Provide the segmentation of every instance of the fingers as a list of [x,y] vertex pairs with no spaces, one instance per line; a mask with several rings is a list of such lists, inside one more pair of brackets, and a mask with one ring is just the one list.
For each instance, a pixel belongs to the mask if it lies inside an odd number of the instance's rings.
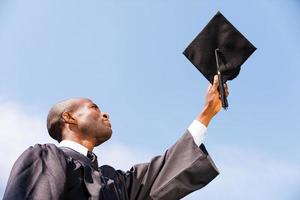
[[208,93],[212,87],[212,84],[209,84],[209,85],[206,92]]
[[225,90],[228,90],[228,86],[227,83],[224,83],[224,86]]
[[[213,83],[211,84],[209,84],[207,91],[207,92],[212,89],[215,90],[217,90],[219,86],[219,80],[217,75],[215,75],[213,81]],[[224,83],[224,86],[226,98],[229,94],[229,91],[227,83]]]
[[212,86],[214,89],[217,89],[219,85],[219,82],[217,74],[216,76],[215,74]]
[[224,84],[225,92],[226,98],[229,94],[229,91],[227,83]]

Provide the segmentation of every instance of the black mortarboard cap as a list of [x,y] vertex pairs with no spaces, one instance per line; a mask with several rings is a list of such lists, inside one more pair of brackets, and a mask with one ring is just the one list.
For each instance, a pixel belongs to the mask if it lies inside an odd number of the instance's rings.
[[218,74],[220,83],[220,91],[222,99],[223,107],[227,108],[228,104],[224,92],[223,83],[234,78],[239,74],[241,66],[256,49],[228,20],[219,12],[217,13],[184,51],[183,53],[205,77],[209,81],[212,83],[214,75]]

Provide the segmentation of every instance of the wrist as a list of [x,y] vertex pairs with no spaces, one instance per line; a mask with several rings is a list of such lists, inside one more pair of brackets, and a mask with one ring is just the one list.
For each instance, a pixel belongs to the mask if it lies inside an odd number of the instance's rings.
[[210,109],[204,108],[202,112],[197,116],[197,120],[201,122],[201,123],[207,127],[209,124],[211,120],[214,116],[214,113],[209,110]]

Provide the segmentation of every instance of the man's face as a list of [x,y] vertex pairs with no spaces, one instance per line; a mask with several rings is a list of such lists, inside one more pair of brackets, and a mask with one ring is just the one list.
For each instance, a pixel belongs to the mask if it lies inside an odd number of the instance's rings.
[[73,111],[73,114],[77,121],[78,127],[79,130],[83,133],[85,137],[96,139],[98,145],[104,142],[110,138],[112,134],[111,123],[110,125],[109,116],[107,113],[102,113],[97,105],[90,100],[88,99],[77,99],[79,100],[75,102],[78,103],[78,107],[74,113]]

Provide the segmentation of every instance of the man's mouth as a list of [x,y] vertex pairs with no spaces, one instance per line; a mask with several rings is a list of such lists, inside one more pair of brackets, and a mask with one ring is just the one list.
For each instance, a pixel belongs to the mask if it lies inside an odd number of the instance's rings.
[[109,127],[111,128],[111,123],[107,120],[103,122],[105,123],[104,124]]

